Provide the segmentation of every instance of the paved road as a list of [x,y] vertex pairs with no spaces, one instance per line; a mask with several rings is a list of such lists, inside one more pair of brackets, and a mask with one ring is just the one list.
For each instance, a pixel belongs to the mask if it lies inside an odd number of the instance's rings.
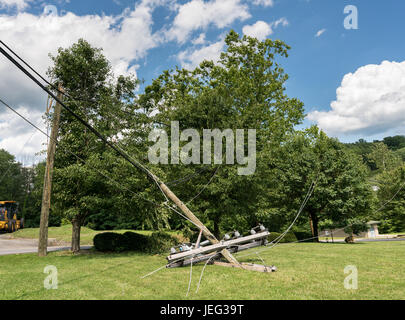
[[362,242],[375,242],[392,241],[405,241],[405,238],[391,238],[387,239],[360,239],[355,241]]
[[[31,239],[9,239],[6,237],[0,237],[0,256],[5,255],[19,254],[30,253],[37,253],[37,240]],[[70,250],[70,247],[65,245],[58,246],[48,246],[48,252],[57,251],[66,251]],[[90,249],[93,246],[82,246],[81,249],[86,250]]]
[[[405,238],[390,238],[388,239],[355,239],[355,242],[378,242],[395,241],[405,241]],[[344,240],[340,239],[335,239],[334,242],[344,242]],[[323,240],[321,242],[325,243],[328,241]],[[332,241],[331,239],[327,242],[332,243]]]

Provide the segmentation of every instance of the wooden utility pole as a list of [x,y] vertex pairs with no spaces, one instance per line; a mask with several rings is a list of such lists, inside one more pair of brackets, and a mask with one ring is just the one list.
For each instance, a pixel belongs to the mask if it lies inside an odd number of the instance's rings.
[[[54,161],[56,148],[56,143],[58,134],[61,110],[61,105],[56,101],[53,117],[51,134],[48,145],[46,166],[44,178],[42,201],[40,223],[40,229],[38,247],[38,256],[47,256],[48,234],[48,226],[50,205],[51,195],[52,181],[54,165]],[[62,98],[62,93],[60,92],[58,94],[58,99],[61,100]],[[61,85],[59,87],[59,91],[62,91]]]
[[[160,181],[155,176],[155,180],[159,181],[159,183],[162,190],[175,204],[194,224],[198,226],[206,238],[213,244],[218,244],[219,242],[206,226],[197,218],[181,200],[177,198],[177,197],[164,183]],[[231,264],[239,265],[239,263],[226,248],[221,251],[222,256]]]

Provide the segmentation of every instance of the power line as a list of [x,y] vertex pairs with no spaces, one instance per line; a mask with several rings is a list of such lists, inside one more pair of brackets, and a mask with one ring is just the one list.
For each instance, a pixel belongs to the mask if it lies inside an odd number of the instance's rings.
[[[17,61],[8,53],[0,46],[0,52],[9,60],[19,69],[33,81],[42,89],[46,92],[66,110],[77,120],[94,134],[102,141],[111,148],[115,151],[127,161],[131,164],[138,169],[142,171],[154,182],[158,179],[148,170],[139,163],[131,158],[128,154],[116,146],[105,137],[98,131],[94,128],[87,122],[78,115],[70,108],[64,104],[61,100],[37,79],[30,73]],[[28,65],[25,61],[24,64]],[[4,42],[1,42],[4,46]],[[40,78],[44,78],[41,75]]]
[[91,103],[97,103],[94,101],[86,100],[73,97],[59,89],[59,88],[47,80],[38,72],[30,65],[23,59],[14,51],[6,44],[1,40],[0,39],[0,43],[5,47],[18,59],[24,64],[33,72],[46,83],[59,93],[69,98],[70,99],[78,101],[83,101]]
[[207,184],[203,186],[203,187],[193,198],[189,200],[186,204],[187,205],[189,204],[201,195],[202,193],[209,185],[213,180],[221,166],[218,166],[218,167],[214,173],[211,177]]
[[[145,198],[131,190],[127,188],[99,170],[94,167],[91,168],[109,180],[115,183],[121,190],[125,189],[131,193],[136,197],[138,197],[153,204],[158,207],[161,207],[161,205],[151,200]],[[28,119],[21,114],[16,110],[5,102],[0,98],[0,103],[1,103],[37,130],[50,139],[53,139],[49,135]],[[174,208],[170,206],[166,202],[162,204],[170,210],[178,214],[191,223],[200,229],[200,227],[190,219],[182,214]],[[86,161],[73,152],[66,148],[65,151],[72,155],[85,164],[86,164]]]
[[[115,145],[111,142],[98,131],[94,128],[86,121],[78,115],[70,108],[67,106],[45,86],[29,72],[25,68],[0,46],[0,52],[33,81],[66,110],[77,120],[94,134],[102,141],[111,148],[132,165],[139,170],[144,172],[151,181],[157,185],[159,189],[164,196],[167,202],[168,198],[162,189],[160,185],[160,180],[150,171],[136,160],[130,156],[123,150]],[[48,81],[37,72],[26,62],[7,46],[4,42],[0,40],[2,44],[20,60],[32,70],[36,74],[47,83],[50,84]]]
[[[391,199],[386,202],[377,210],[370,214],[372,215],[380,211],[393,200],[400,191],[405,185],[405,181]],[[312,237],[287,243],[283,243],[286,244],[297,243],[304,242],[315,239],[319,238],[319,236],[314,236],[316,237]],[[351,223],[353,224],[346,225],[346,226],[339,229],[337,229],[331,232],[331,234],[334,234],[356,224],[357,223]],[[274,241],[267,245],[266,246],[267,248],[263,248],[262,250],[258,250],[258,252],[262,252],[270,249],[275,247],[276,245],[280,245],[280,243],[277,243],[270,247],[267,247],[267,246],[272,245]],[[239,256],[239,258],[247,257],[252,255],[256,253],[249,253],[251,254],[247,254]],[[360,223],[366,223],[366,220],[365,220]]]

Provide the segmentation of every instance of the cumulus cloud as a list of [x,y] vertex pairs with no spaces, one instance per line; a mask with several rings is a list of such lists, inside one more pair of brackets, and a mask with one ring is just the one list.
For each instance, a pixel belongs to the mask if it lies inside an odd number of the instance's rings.
[[332,102],[330,111],[316,111],[309,113],[308,119],[314,121],[324,130],[331,135],[350,134],[374,135],[386,133],[393,130],[400,132],[405,133],[405,61],[401,62],[394,62],[384,61],[378,65],[367,65],[360,68],[355,72],[347,74],[344,77],[340,87],[337,90],[337,100]]
[[[58,47],[69,47],[80,38],[86,39],[94,46],[103,48],[105,56],[111,61],[114,74],[135,74],[137,66],[134,62],[146,55],[147,51],[159,45],[161,40],[160,32],[152,32],[153,19],[152,14],[155,6],[162,2],[158,0],[144,0],[135,6],[133,10],[125,10],[122,15],[116,16],[100,15],[89,15],[79,16],[69,12],[62,16],[38,16],[27,13],[20,13],[13,15],[0,15],[0,38],[11,47],[40,72],[44,75],[51,63],[48,53],[55,55]],[[28,119],[32,119],[36,112],[44,114],[47,95],[1,55],[0,60],[0,90],[3,99],[13,107],[29,109]],[[13,152],[27,139],[27,134],[16,127],[11,126],[13,135],[9,136],[7,130],[0,130],[0,138],[1,146]],[[0,126],[9,126],[9,114],[5,112],[5,108],[0,104]],[[40,150],[34,138],[25,150]]]
[[168,40],[176,40],[180,43],[184,43],[189,38],[193,31],[208,28],[211,24],[220,29],[228,26],[235,21],[238,20],[242,21],[250,18],[250,14],[248,10],[248,6],[239,0],[212,0],[206,2],[202,0],[193,0],[182,5],[178,6],[178,13],[174,19],[172,27],[168,30],[167,34]]
[[255,24],[251,25],[245,25],[242,30],[245,35],[249,36],[254,37],[261,41],[265,39],[274,32],[273,29],[278,27],[279,25],[286,26],[289,24],[286,18],[282,18],[272,23],[267,23],[263,21],[257,21]]
[[180,62],[182,67],[191,70],[198,66],[203,60],[211,60],[217,62],[219,58],[221,53],[224,49],[225,43],[223,39],[222,39],[217,42],[211,44],[197,49],[190,48],[179,53],[178,58]]
[[[51,63],[47,53],[56,54],[58,47],[67,47],[81,38],[86,38],[93,46],[104,48],[104,53],[111,62],[113,67],[114,73],[119,74],[135,73],[136,65],[132,65],[134,60],[144,57],[148,50],[157,46],[159,42],[159,36],[152,33],[152,6],[142,3],[133,10],[128,10],[121,16],[102,16],[94,15],[78,16],[72,13],[68,13],[63,16],[38,16],[27,13],[22,13],[10,16],[0,14],[0,37],[25,59],[38,69],[43,75]],[[18,70],[2,57],[0,57],[0,74],[8,76],[0,78],[0,91],[6,93],[11,104],[23,104],[43,109],[44,95]]]
[[6,8],[7,9],[11,8],[15,8],[19,11],[25,9],[29,6],[29,2],[31,2],[34,0],[0,0],[0,9]]
[[[37,152],[46,149],[45,143],[47,138],[41,133],[32,127],[8,108],[7,111],[2,114],[0,124],[1,139],[0,140],[0,149],[4,149],[12,154],[17,155],[17,160],[25,164],[30,165],[38,162],[45,157]],[[32,109],[23,105],[16,110],[45,132],[46,132],[46,128],[43,118],[42,120],[43,113]]]
[[257,38],[257,39],[262,40],[266,39],[269,35],[273,33],[273,31],[271,28],[270,24],[267,23],[263,21],[257,21],[256,23],[252,25],[248,25],[244,26],[242,30],[245,35]]

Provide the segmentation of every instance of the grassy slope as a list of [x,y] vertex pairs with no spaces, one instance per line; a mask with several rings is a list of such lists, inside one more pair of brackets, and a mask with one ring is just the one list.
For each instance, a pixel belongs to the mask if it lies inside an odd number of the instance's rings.
[[[207,266],[199,293],[194,294],[203,265],[193,266],[192,285],[189,298],[194,299],[405,299],[405,242],[381,242],[349,245],[345,244],[315,244],[309,243],[281,245],[260,253],[266,263],[276,265],[279,269],[276,273],[267,274],[214,266]],[[68,253],[52,253],[48,257],[39,258],[34,255],[20,255],[0,257],[0,299],[185,299],[189,278],[190,268],[164,269],[144,279],[140,277],[166,264],[163,256],[150,256],[136,253],[110,254],[93,253],[74,256]],[[46,265],[55,265],[58,269],[59,288],[55,290],[43,290],[44,275],[43,270]],[[342,284],[346,276],[343,271],[346,265],[356,265],[359,273],[359,290],[346,290]],[[246,257],[239,260],[248,261]],[[246,255],[242,251],[239,256]]]

